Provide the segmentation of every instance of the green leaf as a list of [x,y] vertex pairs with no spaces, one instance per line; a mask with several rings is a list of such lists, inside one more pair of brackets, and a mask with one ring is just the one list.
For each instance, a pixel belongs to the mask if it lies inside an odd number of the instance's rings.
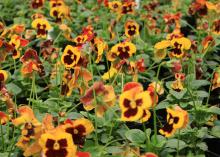
[[216,137],[220,138],[220,126],[214,126],[211,131],[211,135],[212,135]]
[[209,112],[215,114],[220,115],[220,108],[215,106],[213,106],[209,108],[208,111]]
[[206,151],[208,150],[208,147],[205,142],[202,142],[195,145],[201,149],[201,150]]
[[124,150],[118,146],[109,146],[111,147],[107,147],[106,150],[107,152],[113,154],[120,153],[124,152]]
[[206,80],[193,80],[191,83],[190,87],[193,89],[197,89],[202,86],[210,85],[210,82]]
[[13,93],[13,95],[19,95],[17,94],[21,93],[21,91],[22,91],[20,87],[13,83],[10,83],[6,85],[7,88],[9,92]]
[[156,110],[167,108],[170,104],[170,103],[166,101],[164,101],[160,102],[156,107]]
[[203,97],[208,97],[210,95],[206,92],[201,90],[197,91],[195,93],[198,97],[205,98]]
[[144,142],[146,138],[145,133],[138,129],[133,129],[131,130],[130,130],[125,133],[125,137],[129,140],[134,143],[140,143],[138,144],[144,143]]
[[[178,144],[178,140],[176,139],[169,139],[167,142],[166,147],[177,149]],[[187,147],[186,143],[184,141],[180,140],[179,141],[179,150],[181,150],[186,147]]]
[[182,99],[185,94],[186,94],[187,90],[188,89],[183,89],[183,90],[179,92],[173,91],[175,90],[170,90],[170,94],[171,94],[177,99]]
[[208,133],[208,128],[207,127],[203,127],[199,130],[198,131],[196,136],[199,138],[201,138],[205,137]]

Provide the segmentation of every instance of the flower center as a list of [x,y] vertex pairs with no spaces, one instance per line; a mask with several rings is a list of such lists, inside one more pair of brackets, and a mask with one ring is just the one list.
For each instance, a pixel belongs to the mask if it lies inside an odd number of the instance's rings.
[[76,129],[75,128],[73,132],[75,133],[73,134],[78,134],[80,132]]
[[135,101],[131,101],[130,104],[130,105],[132,109],[136,108],[136,104]]
[[60,148],[60,147],[59,143],[55,142],[53,146],[54,150],[59,150]]

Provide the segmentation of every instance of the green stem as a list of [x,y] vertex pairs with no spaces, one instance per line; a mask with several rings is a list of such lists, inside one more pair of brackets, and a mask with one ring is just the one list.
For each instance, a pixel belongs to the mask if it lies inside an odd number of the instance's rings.
[[3,153],[4,151],[4,147],[5,143],[4,140],[4,136],[2,124],[0,124],[1,134],[2,145],[1,143],[2,147]]
[[[210,83],[208,94],[207,101],[206,99],[206,104],[207,106],[210,98],[210,96],[212,84],[213,83]],[[211,77],[211,82],[213,81],[213,76],[216,70],[214,69],[212,74]]]
[[[98,141],[98,137],[97,130],[98,132],[97,119],[96,115],[97,111],[97,100],[95,90],[93,87],[93,94],[95,106],[95,119],[94,117],[95,121],[95,131],[96,129],[95,133],[96,139],[95,138],[96,142],[97,147],[99,145]],[[94,77],[93,69],[91,65],[92,65],[91,60],[91,53],[89,53],[89,56],[90,68],[92,75],[92,81],[94,86],[95,80],[94,82],[94,78],[93,75]]]
[[[30,105],[31,100],[32,98],[32,94],[34,98],[34,93],[33,95],[34,91],[34,86],[35,78],[35,74],[33,72],[32,76],[32,80],[31,89],[31,93],[30,93],[28,105]],[[32,105],[32,107],[33,107],[33,106]]]
[[180,128],[178,131],[178,135],[177,148],[177,157],[179,157],[179,151],[180,139]]
[[159,66],[157,71],[156,78],[156,83],[154,91],[154,95],[153,108],[152,106],[153,112],[153,118],[154,132],[154,141],[156,145],[157,142],[157,118],[155,106],[156,106],[156,91],[158,82],[159,78],[158,80],[159,76],[161,67],[163,65],[163,61]]

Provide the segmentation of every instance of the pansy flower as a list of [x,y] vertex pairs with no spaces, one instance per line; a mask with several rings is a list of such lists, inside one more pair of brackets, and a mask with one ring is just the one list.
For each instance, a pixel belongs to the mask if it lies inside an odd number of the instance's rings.
[[42,155],[45,157],[75,157],[76,155],[76,147],[73,142],[71,134],[65,132],[60,129],[55,129],[55,130],[42,134],[39,140],[39,143],[42,149]]
[[7,71],[3,70],[0,70],[0,82],[6,82],[6,81],[8,77],[8,75]]
[[61,5],[61,6],[52,7],[50,10],[50,16],[55,18],[58,23],[62,22],[63,19],[66,19],[70,17],[70,11],[69,7],[65,5]]
[[49,60],[52,61],[58,57],[58,48],[55,48],[53,45],[53,41],[51,40],[45,40],[47,41],[42,41],[42,43],[40,45],[41,52],[43,56],[43,57],[45,60]]
[[13,35],[11,38],[10,42],[8,43],[14,47],[14,50],[12,52],[12,58],[15,59],[19,58],[20,57],[20,53],[21,47],[23,47],[28,46],[26,45],[30,42],[28,40],[24,39],[17,35]]
[[48,31],[51,29],[51,26],[47,20],[43,18],[37,18],[39,19],[35,19],[32,23],[32,27],[37,30],[37,38],[46,38],[47,36]]
[[111,78],[116,74],[117,74],[118,70],[112,65],[114,64],[112,64],[108,71],[103,74],[102,77],[103,80],[107,80]]
[[115,34],[114,29],[116,25],[116,20],[113,20],[110,25],[109,24],[108,30],[110,33],[110,40],[114,40],[116,36],[116,32]]
[[109,52],[107,54],[107,58],[109,61],[113,61],[117,59],[118,58],[122,60],[124,59],[128,59],[130,57],[135,53],[136,53],[136,47],[133,43],[125,41],[126,42],[120,43],[119,43],[113,46]]
[[93,50],[96,54],[97,56],[95,62],[95,63],[99,63],[102,58],[102,56],[104,52],[105,49],[106,51],[108,47],[105,41],[101,38],[95,37],[97,38],[95,38],[92,40],[91,41],[93,49]]
[[16,126],[23,125],[22,129],[22,133],[16,145],[20,148],[24,150],[26,150],[30,144],[31,139],[35,139],[39,138],[39,137],[41,133],[41,124],[36,118],[33,111],[30,107],[26,106],[22,106],[18,108],[18,113],[21,115],[15,119],[12,119],[12,123]]
[[215,20],[213,23],[212,28],[212,32],[217,35],[220,35],[220,18],[219,20]]
[[213,3],[209,1],[208,2],[207,0],[206,5],[208,9],[209,10],[213,10],[218,13],[220,13],[220,3]]
[[126,2],[125,4],[124,2],[121,8],[121,14],[133,14],[135,10],[134,9],[135,5],[136,7],[136,3],[132,2]]
[[149,84],[147,90],[148,91],[150,92],[151,100],[152,100],[152,104],[155,105],[158,103],[158,98],[159,100],[158,95],[162,95],[164,93],[164,89],[161,82],[153,82]]
[[71,46],[72,45],[67,45],[65,48],[61,58],[62,65],[63,63],[67,69],[72,68],[76,65],[77,65],[78,62],[80,58],[81,53],[79,49],[79,48]]
[[76,66],[74,69],[74,73],[72,79],[70,80],[70,84],[72,88],[78,88],[80,92],[81,95],[84,94],[86,89],[88,89],[88,83],[91,79],[92,81],[92,75],[87,69],[82,67]]
[[65,5],[64,0],[50,0],[50,6],[51,8],[55,7],[64,6]]
[[184,37],[179,37],[181,38],[174,38],[170,40],[164,40],[160,42],[155,44],[155,49],[160,51],[165,49],[169,48],[170,53],[169,54],[170,57],[182,58],[186,53],[185,51],[190,49],[191,45],[191,41],[188,39]]
[[83,27],[81,34],[84,36],[86,36],[88,42],[89,42],[93,39],[95,35],[93,27],[91,25],[87,25],[89,26]]
[[41,61],[40,60],[38,56],[36,51],[32,49],[27,49],[29,50],[26,50],[24,54],[20,59],[20,60],[23,64],[21,68],[21,72],[23,76],[27,77],[31,76],[34,71],[38,72],[40,76],[44,76],[45,74],[44,68]]
[[83,118],[79,119],[73,120],[69,120],[69,119],[65,121],[63,126],[62,127],[66,133],[68,133],[72,135],[72,137],[74,144],[79,145],[83,145],[86,137],[88,135],[92,132],[94,131],[94,127],[92,123],[92,122],[87,119]]
[[13,46],[6,41],[5,39],[0,37],[0,63],[5,61],[5,59],[8,53],[12,52],[14,50],[14,46]]
[[146,116],[145,114],[150,113],[145,111],[146,110],[150,109],[151,105],[152,107],[152,102],[149,91],[143,91],[143,88],[141,84],[137,83],[127,83],[124,87],[123,92],[120,96],[119,100],[119,104],[122,112],[121,116],[121,120],[124,121],[136,121]]
[[187,111],[184,110],[178,106],[173,107],[175,108],[167,108],[167,123],[163,126],[164,127],[160,129],[159,132],[166,137],[169,137],[173,135],[177,129],[185,128],[189,120],[188,114]]
[[132,20],[128,20],[125,24],[125,34],[128,38],[133,37],[139,35],[139,24]]
[[86,35],[79,35],[75,38],[74,39],[73,41],[76,43],[77,46],[80,46],[84,44],[87,40],[88,39]]
[[112,2],[108,2],[108,7],[114,12],[120,13],[119,12],[121,11],[122,3],[119,1],[110,1]]
[[9,116],[5,113],[1,111],[0,112],[0,125],[5,125],[9,120]]
[[10,114],[14,114],[15,109],[16,111],[15,104],[12,99],[11,96],[11,95],[7,89],[6,85],[5,84],[6,80],[7,82],[8,75],[7,71],[3,70],[0,70],[0,100],[4,101],[4,102],[6,105],[8,109],[8,111]]
[[32,0],[31,4],[33,9],[37,9],[42,7],[44,4],[44,0]]
[[208,51],[208,48],[213,47],[215,45],[215,41],[213,37],[209,35],[205,37],[202,41],[203,51],[202,49],[203,54],[207,49]]
[[86,91],[84,96],[80,98],[81,103],[82,102],[85,109],[86,110],[88,111],[93,109],[96,108],[96,114],[98,117],[102,117],[107,109],[112,106],[114,105],[116,97],[113,86],[108,85],[104,85],[103,82],[95,82],[92,87],[91,87]]
[[193,2],[192,3],[190,6],[188,11],[190,15],[191,14],[192,15],[197,14],[201,16],[203,16],[207,15],[208,11],[208,9],[206,3],[207,3],[206,0],[195,0],[197,1]]
[[181,73],[176,73],[175,76],[176,80],[172,82],[171,87],[171,88],[177,92],[179,92],[183,90],[184,89],[183,84],[184,79],[185,81],[185,74]]
[[220,68],[218,68],[214,73],[214,75],[212,81],[212,90],[213,90],[220,87]]

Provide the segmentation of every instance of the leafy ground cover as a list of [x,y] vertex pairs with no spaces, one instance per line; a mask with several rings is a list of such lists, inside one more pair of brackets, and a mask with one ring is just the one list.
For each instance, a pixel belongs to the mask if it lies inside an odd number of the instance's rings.
[[20,157],[24,156],[43,157],[167,157],[175,156],[200,157],[206,156],[215,157],[220,156],[219,148],[220,144],[219,98],[220,88],[220,37],[220,2],[216,0],[122,0],[115,1],[105,0],[0,0],[0,157]]

